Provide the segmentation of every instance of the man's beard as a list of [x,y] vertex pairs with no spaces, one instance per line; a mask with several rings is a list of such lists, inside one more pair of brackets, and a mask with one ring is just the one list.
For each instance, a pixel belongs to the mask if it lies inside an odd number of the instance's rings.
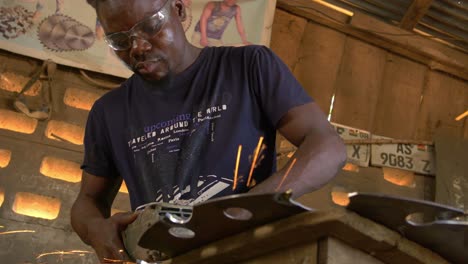
[[137,72],[134,73],[141,77],[145,84],[145,88],[152,92],[153,91],[163,91],[163,92],[172,90],[171,89],[172,83],[174,79],[174,75],[170,70],[165,76],[158,80],[152,80],[144,79],[146,78],[139,73]]
[[[145,82],[147,88],[152,91],[161,91],[168,90],[173,79],[174,75],[170,69],[168,61],[161,57],[156,58],[147,58],[144,60],[135,62],[131,65],[126,66],[133,71],[137,75]],[[165,66],[166,72],[159,70],[162,76],[157,76],[158,71],[157,73],[150,72],[147,74],[143,74],[140,72],[141,64],[146,62],[153,63],[151,62],[162,64],[157,67]]]

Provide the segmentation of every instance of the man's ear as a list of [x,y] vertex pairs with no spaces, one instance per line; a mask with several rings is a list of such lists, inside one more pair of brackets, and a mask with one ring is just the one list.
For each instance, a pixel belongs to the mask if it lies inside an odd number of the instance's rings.
[[177,14],[178,15],[181,22],[185,21],[187,19],[187,15],[185,6],[182,0],[176,0],[175,3],[175,7]]

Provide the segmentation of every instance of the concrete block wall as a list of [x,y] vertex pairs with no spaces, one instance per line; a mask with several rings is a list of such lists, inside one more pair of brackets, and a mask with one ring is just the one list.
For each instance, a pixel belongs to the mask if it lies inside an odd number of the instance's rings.
[[[40,61],[6,52],[0,50],[0,61],[5,65],[0,74],[0,263],[98,263],[91,248],[82,243],[70,226],[70,209],[79,191],[82,171],[78,168],[83,158],[83,143],[84,129],[89,111],[94,101],[108,91],[89,84],[83,79],[77,70],[59,65],[52,84],[53,111],[50,120],[38,121],[16,111],[13,107],[14,100],[28,78],[40,65]],[[47,83],[43,81],[35,84],[25,97],[30,107],[40,107],[43,95],[40,90],[47,89]],[[113,212],[130,210],[128,193],[123,185],[113,205]],[[116,83],[121,82],[121,79],[93,74],[99,79]]]

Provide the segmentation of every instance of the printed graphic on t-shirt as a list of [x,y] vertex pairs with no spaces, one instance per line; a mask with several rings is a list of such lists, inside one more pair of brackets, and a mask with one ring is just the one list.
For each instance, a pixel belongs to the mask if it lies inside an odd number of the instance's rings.
[[156,202],[162,202],[166,200],[167,202],[182,205],[194,205],[205,201],[213,197],[217,194],[223,191],[228,188],[232,185],[232,179],[224,178],[214,175],[209,175],[207,176],[200,176],[196,185],[197,189],[195,190],[196,194],[196,198],[191,194],[193,191],[190,185],[188,185],[182,190],[177,186],[173,186],[172,191],[172,195],[169,197],[164,197],[164,194],[162,190],[159,190],[156,195]]
[[227,111],[228,106],[225,104],[209,107],[205,110],[194,113],[189,113],[176,115],[173,119],[162,121],[150,126],[146,126],[143,134],[128,141],[129,148],[135,153],[142,151],[144,151],[154,159],[154,153],[158,148],[158,146],[165,146],[164,148],[169,152],[178,152],[180,149],[180,143],[184,137],[189,136],[199,129],[210,129],[206,133],[211,136],[211,141],[214,141],[214,123],[210,122],[211,126],[203,125],[208,121],[216,120],[222,117],[222,112]]
[[133,155],[136,167],[140,174],[142,179],[147,179],[143,183],[153,182],[154,186],[149,187],[147,191],[150,197],[156,197],[156,201],[184,204],[192,204],[204,201],[223,191],[232,185],[232,181],[212,175],[203,177],[198,164],[202,164],[208,143],[215,142],[216,120],[221,119],[224,113],[229,109],[228,100],[220,100],[220,103],[204,104],[193,112],[177,114],[172,118],[142,127],[143,134],[130,138],[127,143],[130,151]]

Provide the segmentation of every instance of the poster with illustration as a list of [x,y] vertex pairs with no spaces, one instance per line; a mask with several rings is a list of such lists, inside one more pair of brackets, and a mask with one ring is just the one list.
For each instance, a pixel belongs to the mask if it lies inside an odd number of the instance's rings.
[[[83,0],[0,0],[0,49],[44,60],[50,59],[60,64],[108,74],[126,78],[132,73],[123,65],[106,43],[104,38],[105,34],[96,18],[94,10]],[[228,45],[235,46],[254,44],[269,45],[272,24],[276,0],[183,0],[187,13],[187,18],[183,23],[187,38],[193,44],[199,47]]]

